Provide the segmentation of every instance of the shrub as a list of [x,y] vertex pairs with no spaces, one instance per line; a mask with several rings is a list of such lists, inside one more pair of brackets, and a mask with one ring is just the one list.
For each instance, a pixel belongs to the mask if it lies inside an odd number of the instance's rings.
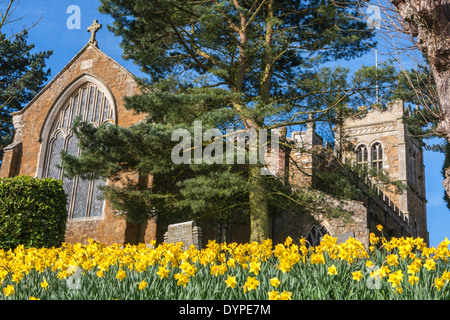
[[0,179],[0,248],[5,249],[10,249],[22,245],[26,247],[45,247],[60,246],[64,240],[67,218],[67,208],[66,210],[67,197],[62,186],[62,181],[47,178],[43,179],[34,178],[26,176],[19,176],[17,177]]

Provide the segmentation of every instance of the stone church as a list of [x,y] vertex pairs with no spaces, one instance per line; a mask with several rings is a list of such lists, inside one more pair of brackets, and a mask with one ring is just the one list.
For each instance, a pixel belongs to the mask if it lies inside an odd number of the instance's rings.
[[[20,111],[13,114],[13,122],[16,132],[13,143],[4,149],[4,155],[0,172],[0,177],[23,175],[41,178],[46,177],[63,180],[63,185],[68,197],[68,221],[66,231],[66,242],[86,242],[89,237],[106,244],[119,243],[148,243],[152,240],[162,240],[168,225],[152,219],[142,225],[135,225],[129,222],[105,201],[99,199],[99,187],[108,182],[100,180],[85,180],[79,177],[69,180],[58,167],[61,149],[76,156],[79,152],[76,138],[71,131],[71,122],[78,116],[95,125],[106,123],[127,127],[139,122],[144,117],[124,108],[124,97],[140,93],[133,75],[99,48],[95,39],[95,34],[101,26],[95,22],[89,29],[92,33],[90,40],[42,90]],[[314,246],[325,233],[337,236],[355,237],[367,245],[370,232],[377,233],[376,226],[380,223],[389,237],[420,236],[428,243],[424,170],[422,146],[419,141],[408,136],[402,120],[404,109],[402,102],[395,102],[385,111],[369,111],[364,118],[348,120],[338,132],[353,142],[354,147],[346,152],[336,146],[333,152],[339,159],[386,170],[391,177],[407,184],[408,188],[400,193],[377,187],[368,177],[360,178],[358,187],[375,189],[375,195],[361,201],[338,200],[329,196],[326,200],[331,206],[338,207],[351,213],[351,220],[331,216],[319,211],[299,216],[284,212],[271,215],[271,234],[274,241],[282,241],[288,236],[297,239],[304,236]],[[299,150],[330,150],[310,125],[305,131],[292,132],[288,140],[294,145],[289,154],[289,161],[281,160],[287,164],[282,167],[292,184],[305,185],[311,184],[319,167],[314,153]],[[244,225],[216,226],[199,222],[203,232],[203,243],[210,239],[233,241],[248,241],[249,229]],[[292,162],[301,163],[304,170],[300,172],[293,166]]]

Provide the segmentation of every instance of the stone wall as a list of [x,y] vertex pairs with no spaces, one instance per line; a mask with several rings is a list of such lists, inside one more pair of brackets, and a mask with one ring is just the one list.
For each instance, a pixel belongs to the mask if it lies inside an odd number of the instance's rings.
[[297,242],[301,237],[305,238],[312,227],[317,225],[324,226],[331,236],[349,232],[354,232],[355,238],[362,242],[366,247],[368,246],[369,232],[367,225],[367,210],[364,204],[357,201],[339,200],[325,194],[321,194],[320,199],[321,204],[330,208],[339,208],[350,213],[351,216],[332,217],[328,211],[319,208],[313,212],[305,211],[304,213],[294,214],[286,212],[281,214],[277,221],[277,237],[274,242],[282,242],[288,235]]

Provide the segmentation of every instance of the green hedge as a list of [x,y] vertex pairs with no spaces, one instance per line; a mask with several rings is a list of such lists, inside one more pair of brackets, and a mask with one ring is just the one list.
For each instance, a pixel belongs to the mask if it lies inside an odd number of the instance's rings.
[[28,247],[55,247],[59,246],[64,242],[67,218],[68,214],[66,209],[67,197],[62,186],[62,181],[47,178],[43,179],[34,178],[26,176],[19,176],[17,177],[0,179],[0,249],[11,249],[21,245]]

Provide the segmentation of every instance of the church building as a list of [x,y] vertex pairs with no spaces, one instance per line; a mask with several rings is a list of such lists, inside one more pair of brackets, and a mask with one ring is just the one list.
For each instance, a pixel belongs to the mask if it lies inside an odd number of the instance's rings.
[[[73,155],[77,155],[79,151],[77,140],[71,130],[71,124],[77,116],[95,125],[106,123],[125,127],[136,123],[143,118],[124,107],[124,97],[139,93],[139,88],[132,74],[98,48],[94,33],[101,27],[94,21],[92,36],[89,41],[67,64],[22,110],[13,114],[13,123],[16,131],[13,143],[4,149],[4,155],[0,173],[0,177],[10,177],[18,175],[27,175],[32,177],[62,179],[64,188],[68,196],[68,222],[66,230],[66,242],[86,242],[89,237],[105,243],[125,243],[128,233],[133,233],[124,216],[115,214],[113,209],[103,201],[98,199],[99,187],[106,182],[99,180],[86,180],[76,177],[71,180],[66,179],[56,165],[61,163],[60,152],[64,150]],[[152,228],[149,224],[149,241],[155,237]]]
[[[66,231],[66,242],[86,242],[89,237],[106,244],[143,243],[162,238],[167,226],[160,226],[155,219],[141,225],[135,225],[127,221],[124,215],[119,214],[105,201],[99,199],[99,187],[109,182],[100,180],[86,180],[79,177],[67,179],[57,165],[62,161],[59,153],[63,150],[75,156],[80,152],[76,138],[71,130],[71,125],[77,116],[95,125],[106,123],[126,127],[138,123],[144,117],[124,107],[124,98],[140,93],[139,87],[132,74],[98,48],[95,34],[101,26],[95,21],[89,29],[92,33],[91,39],[43,89],[20,111],[13,114],[13,123],[16,131],[13,143],[4,149],[4,155],[0,172],[0,177],[10,177],[24,175],[40,178],[51,178],[63,180],[63,187],[68,196],[68,221]],[[331,217],[319,211],[300,217],[284,212],[272,215],[271,230],[274,240],[282,241],[287,235],[296,238],[304,237],[315,246],[324,234],[354,236],[367,246],[370,232],[377,232],[376,226],[381,223],[389,236],[421,236],[428,242],[424,169],[421,144],[415,139],[407,136],[405,127],[401,118],[404,112],[402,102],[396,102],[385,112],[371,111],[362,119],[349,120],[342,128],[341,133],[353,141],[354,149],[340,152],[337,156],[341,159],[386,170],[394,178],[407,184],[408,188],[399,195],[382,188],[376,188],[376,195],[366,201],[344,201],[328,198],[330,204],[352,213],[350,222],[340,217]],[[303,163],[309,172],[308,176],[296,171],[290,163],[284,167],[291,183],[301,183],[314,179],[315,161],[314,156],[293,149],[290,154],[291,160]],[[294,146],[327,149],[313,127],[308,127],[306,131],[292,133],[289,139]],[[229,226],[226,230],[227,235],[218,240],[245,241],[245,231]],[[205,225],[203,229],[203,243],[215,238],[223,228]],[[361,180],[361,187],[374,187],[367,177]]]

